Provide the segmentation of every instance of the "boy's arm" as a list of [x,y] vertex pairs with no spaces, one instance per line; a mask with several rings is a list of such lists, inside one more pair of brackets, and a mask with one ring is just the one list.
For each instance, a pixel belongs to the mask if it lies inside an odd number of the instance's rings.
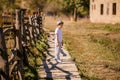
[[63,39],[62,41],[62,47],[63,45]]
[[59,44],[58,33],[55,34],[57,41],[57,47]]

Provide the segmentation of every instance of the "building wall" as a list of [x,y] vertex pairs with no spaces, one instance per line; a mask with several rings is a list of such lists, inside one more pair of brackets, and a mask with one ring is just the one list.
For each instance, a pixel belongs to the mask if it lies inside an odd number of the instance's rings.
[[[120,23],[120,0],[90,0],[90,20],[91,22],[106,23]],[[116,3],[116,15],[113,15],[113,3]],[[103,15],[101,15],[101,5],[102,3],[104,7],[103,8]]]

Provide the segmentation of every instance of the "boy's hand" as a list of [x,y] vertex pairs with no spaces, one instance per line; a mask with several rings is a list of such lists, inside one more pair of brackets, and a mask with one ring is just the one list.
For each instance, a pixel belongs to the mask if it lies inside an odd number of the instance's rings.
[[57,46],[63,46],[63,42],[59,43],[61,42],[57,42],[56,45]]
[[62,45],[63,47],[63,42],[61,43]]
[[57,42],[56,44],[57,48],[59,46],[59,42]]

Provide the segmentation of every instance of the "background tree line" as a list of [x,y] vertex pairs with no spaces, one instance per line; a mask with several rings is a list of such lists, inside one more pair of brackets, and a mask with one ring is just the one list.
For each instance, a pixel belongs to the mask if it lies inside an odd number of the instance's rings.
[[[15,8],[19,8],[26,6],[25,8],[28,8],[30,10],[37,10],[35,9],[40,8],[42,12],[43,11],[50,12],[56,15],[61,14],[68,15],[66,16],[72,17],[74,17],[72,18],[76,21],[77,20],[77,16],[88,16],[89,14],[89,0],[0,0],[0,10],[1,12],[6,11],[10,11],[10,12],[14,11]],[[25,3],[24,6],[23,5],[23,3]]]

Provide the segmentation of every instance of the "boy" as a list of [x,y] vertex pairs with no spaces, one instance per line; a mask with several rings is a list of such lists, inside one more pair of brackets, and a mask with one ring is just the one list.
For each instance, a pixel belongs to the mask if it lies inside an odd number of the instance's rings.
[[60,55],[62,44],[62,32],[61,28],[62,28],[64,23],[62,22],[64,21],[58,21],[57,24],[57,28],[55,30],[55,58],[57,62],[61,62],[60,58],[59,54]]

